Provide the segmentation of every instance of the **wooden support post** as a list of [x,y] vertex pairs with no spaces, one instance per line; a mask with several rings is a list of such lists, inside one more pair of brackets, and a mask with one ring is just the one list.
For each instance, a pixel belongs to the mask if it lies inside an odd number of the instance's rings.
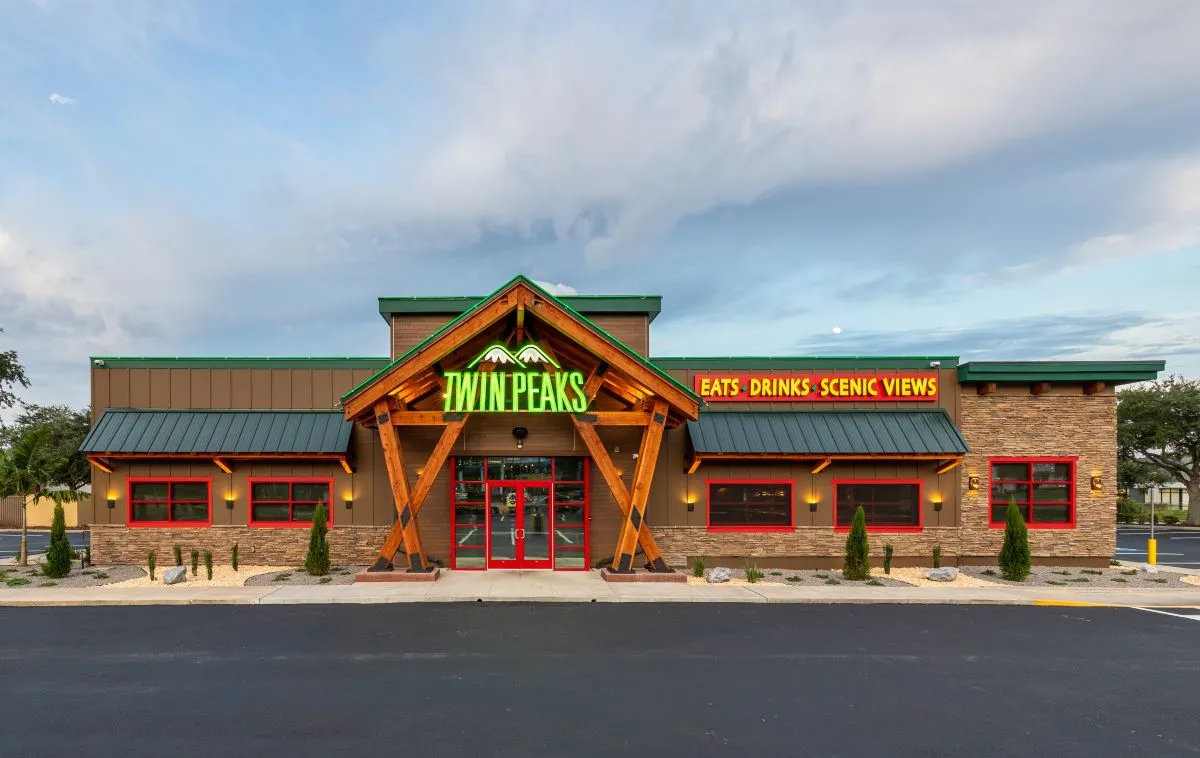
[[657,400],[652,405],[650,424],[644,430],[629,494],[629,508],[618,539],[613,562],[612,570],[618,573],[630,573],[633,569],[633,558],[644,523],[644,512],[667,420],[668,407],[665,401]]
[[[584,443],[623,514],[628,515],[629,509],[630,495],[617,469],[607,452],[594,427],[573,417],[575,426],[580,438]],[[637,537],[643,553],[652,570],[658,572],[671,572],[647,527],[643,523]]]
[[385,399],[375,404],[376,421],[398,518],[392,531],[400,530],[402,534],[394,547],[390,546],[393,540],[389,538],[370,571],[390,570],[396,550],[402,543],[409,557],[409,570],[413,572],[426,572],[426,559],[421,544],[417,520],[411,508],[411,491],[401,443],[396,426],[391,422],[389,404]]
[[213,463],[222,471],[227,474],[232,474],[232,468],[220,458],[213,458]]
[[962,464],[963,460],[961,457],[956,459],[950,460],[945,463],[938,466],[934,472],[939,475],[946,473],[952,470]]
[[686,474],[689,475],[695,474],[702,462],[700,455],[693,455],[686,470]]
[[825,469],[832,464],[832,458],[828,457],[823,460],[816,466],[812,469],[811,474],[815,475],[819,473]]
[[88,457],[89,462],[95,467],[106,474],[112,474],[113,470],[109,464],[96,457]]
[[[465,417],[461,420],[448,423],[420,474],[416,485],[411,492],[409,506],[415,531],[417,516],[435,481],[467,421]],[[409,547],[402,516],[393,525],[386,539],[376,563],[370,570],[375,571],[384,570],[381,566],[390,565],[398,549],[403,545],[410,556],[410,571],[418,570],[411,564],[413,552]],[[384,425],[380,424],[381,437]],[[393,434],[395,429],[388,424]],[[391,469],[389,465],[389,479],[391,476]],[[422,554],[422,563],[426,562]]]

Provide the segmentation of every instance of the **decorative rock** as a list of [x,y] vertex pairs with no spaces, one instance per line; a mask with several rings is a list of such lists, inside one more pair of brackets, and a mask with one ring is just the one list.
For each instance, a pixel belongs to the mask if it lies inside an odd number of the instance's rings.
[[929,569],[924,572],[925,578],[931,581],[944,582],[953,582],[957,577],[958,573],[958,569],[954,567],[942,567]]
[[186,566],[175,566],[165,571],[162,576],[162,582],[166,585],[170,585],[186,582]]
[[1145,564],[1141,567],[1143,571],[1148,574],[1156,574],[1160,572],[1157,566],[1149,564]]
[[729,568],[718,567],[706,570],[704,576],[707,583],[722,583],[727,582],[733,578],[733,570]]

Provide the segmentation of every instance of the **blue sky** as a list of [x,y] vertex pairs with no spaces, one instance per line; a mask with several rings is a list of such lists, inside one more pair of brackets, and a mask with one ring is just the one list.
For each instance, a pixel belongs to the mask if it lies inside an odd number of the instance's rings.
[[1200,376],[1200,43],[1200,3],[1147,1],[1138,3],[608,2],[71,2],[9,0],[0,34],[0,349],[17,349],[34,383],[26,400],[85,404],[88,355],[384,355],[388,334],[375,309],[378,295],[484,294],[519,272],[582,294],[653,293],[666,297],[651,346],[658,355],[957,354],[967,359],[1164,358],[1173,373]]

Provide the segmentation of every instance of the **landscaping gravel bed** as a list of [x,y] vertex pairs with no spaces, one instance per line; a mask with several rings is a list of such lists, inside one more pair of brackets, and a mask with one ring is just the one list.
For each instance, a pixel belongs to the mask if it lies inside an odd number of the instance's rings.
[[308,574],[302,567],[287,571],[265,573],[251,577],[245,582],[245,586],[316,585],[322,584],[343,585],[349,585],[354,583],[355,574],[365,569],[367,566],[336,566],[331,568],[330,575],[323,577],[318,577]]
[[81,588],[112,584],[144,576],[145,572],[141,567],[124,565],[106,566],[93,566],[82,570],[74,566],[69,575],[63,578],[51,579],[43,574],[40,566],[31,565],[27,567],[15,566],[0,567],[0,591],[45,587]]
[[[873,570],[871,579],[867,582],[845,580],[840,569],[815,570],[763,569],[763,575],[757,582],[802,586],[834,585],[838,584],[846,586],[877,586],[869,584],[872,580],[882,586],[909,587],[913,585],[885,576],[881,570]],[[733,579],[724,584],[747,585],[745,569],[736,569],[733,570]],[[689,583],[706,583],[705,579],[689,576]]]
[[1034,566],[1028,578],[1022,582],[1011,582],[1003,579],[998,568],[969,566],[960,568],[961,572],[1001,585],[1018,586],[1054,586],[1103,589],[1114,588],[1185,588],[1191,586],[1181,581],[1182,575],[1164,571],[1154,574],[1148,574],[1136,568],[1124,568],[1084,569],[1073,567]]

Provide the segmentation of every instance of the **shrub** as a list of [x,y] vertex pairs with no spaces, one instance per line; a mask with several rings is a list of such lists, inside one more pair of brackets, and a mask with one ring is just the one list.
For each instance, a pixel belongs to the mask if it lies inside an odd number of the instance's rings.
[[1110,559],[1109,564],[1110,567],[1118,567],[1121,565],[1120,561],[1114,559]]
[[830,585],[839,585],[842,583],[838,579],[830,577],[825,580],[825,584]]
[[1082,574],[1099,575],[1103,574],[1103,570],[1087,569],[1082,569],[1081,572]]
[[703,577],[706,567],[702,558],[698,557],[693,560],[692,573],[694,577]]
[[235,542],[231,550],[231,564],[233,571],[238,572],[238,554],[239,546],[237,542]]
[[890,574],[891,565],[893,556],[894,548],[891,543],[886,543],[884,549],[883,569],[885,574]]
[[64,513],[62,504],[56,504],[53,512],[52,523],[49,545],[45,556],[44,572],[47,577],[54,578],[61,578],[66,576],[70,573],[72,560],[72,549],[66,534]]
[[329,574],[330,564],[329,546],[327,538],[326,509],[324,503],[319,503],[314,512],[307,551],[303,568],[312,576],[323,576]]
[[791,582],[798,582],[802,581],[801,577],[797,575],[787,576],[786,581]]
[[941,568],[941,549],[940,545],[935,545],[932,552],[932,568]]
[[199,552],[195,549],[190,550],[191,566],[191,573],[193,577],[197,576],[198,572]]
[[1141,517],[1142,509],[1140,505],[1127,497],[1118,498],[1117,519],[1118,523],[1123,523],[1127,524],[1134,523]]
[[745,572],[746,576],[746,581],[749,583],[756,583],[763,577],[763,573],[757,566],[748,566]]
[[1024,581],[1031,572],[1031,555],[1028,537],[1028,531],[1014,497],[1010,502],[1007,509],[1006,524],[1003,543],[998,559],[1000,569],[1004,579],[1011,581]]
[[87,566],[92,566],[92,558],[90,544],[85,546],[84,553],[84,560]]
[[182,548],[179,544],[175,544],[173,548],[174,566],[183,566]]
[[1168,525],[1176,525],[1180,523],[1180,519],[1179,515],[1175,514],[1165,514],[1160,517],[1161,523]]
[[843,570],[844,578],[848,580],[865,580],[870,577],[869,556],[869,548],[865,520],[865,513],[861,505],[855,511],[850,532],[845,542],[845,556]]
[[326,576],[319,579],[319,584],[327,584],[333,581],[333,577],[329,576]]
[[148,552],[147,561],[148,572],[151,580],[155,581],[156,554],[154,550]]
[[211,581],[213,576],[213,557],[211,551],[204,551],[204,562],[206,570],[207,579]]

